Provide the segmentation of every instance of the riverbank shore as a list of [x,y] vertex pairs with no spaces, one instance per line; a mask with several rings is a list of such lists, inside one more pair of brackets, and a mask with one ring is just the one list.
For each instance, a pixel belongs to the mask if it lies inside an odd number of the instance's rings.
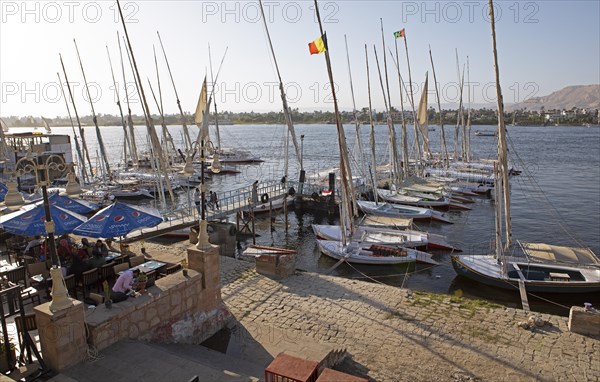
[[[287,279],[276,281],[255,272],[253,263],[222,256],[221,261],[222,298],[235,318],[243,326],[259,325],[284,331],[291,342],[295,338],[311,337],[315,342],[347,350],[350,355],[338,368],[343,371],[381,381],[532,380],[563,380],[600,381],[600,363],[594,360],[600,350],[600,339],[568,332],[568,318],[537,313],[547,324],[531,331],[519,328],[518,323],[527,320],[529,314],[521,310],[502,307],[481,301],[440,294],[417,292],[385,285],[306,272],[298,272]],[[183,257],[187,242],[166,245],[146,242],[147,252],[154,257],[166,261],[175,262]],[[134,250],[142,243],[134,243]]]

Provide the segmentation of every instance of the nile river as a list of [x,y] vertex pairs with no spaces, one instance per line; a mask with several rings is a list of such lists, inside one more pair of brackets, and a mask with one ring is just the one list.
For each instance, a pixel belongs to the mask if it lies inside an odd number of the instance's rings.
[[[509,126],[508,130],[509,144],[509,157],[514,167],[523,171],[522,175],[511,178],[513,238],[523,241],[539,241],[557,245],[586,246],[592,249],[596,254],[600,254],[600,129],[581,127],[533,127]],[[441,253],[434,256],[441,264],[437,266],[393,267],[354,266],[343,265],[332,273],[344,277],[376,280],[378,282],[432,292],[459,294],[487,299],[510,306],[521,307],[518,292],[510,293],[482,287],[457,277],[451,266],[449,253]],[[247,149],[265,161],[261,164],[238,166],[241,174],[216,176],[207,183],[210,190],[223,191],[249,185],[256,180],[263,181],[279,179],[284,175],[284,151],[285,125],[234,125],[220,127],[222,146]],[[334,223],[325,211],[297,210],[289,213],[290,227],[286,235],[282,218],[277,219],[272,231],[267,222],[258,225],[261,235],[257,240],[258,244],[296,248],[299,254],[297,268],[308,271],[324,272],[336,262],[317,252],[311,224]],[[485,253],[494,235],[494,203],[489,197],[477,197],[472,211],[448,213],[454,225],[418,224],[421,229],[446,235],[449,241],[463,249],[464,253]],[[335,125],[297,125],[298,142],[303,134],[303,163],[308,176],[325,171],[339,163]],[[559,305],[530,298],[532,309],[565,315],[569,312],[560,305],[578,304],[588,301],[600,307],[600,295],[575,297],[545,296]],[[107,150],[115,164],[122,155],[122,127],[106,127],[101,129]],[[471,135],[471,144],[474,158],[496,158],[496,138]],[[376,128],[376,144],[379,164],[387,161],[387,127],[379,124]],[[136,133],[138,148],[145,149],[147,142],[146,127],[137,126]],[[290,180],[296,177],[298,162],[292,146],[289,150]],[[87,127],[85,133],[91,153],[95,153],[97,145],[94,129]],[[432,151],[439,151],[440,128],[436,126],[436,130],[429,133]],[[355,144],[354,126],[345,126],[349,149],[354,152]],[[367,152],[369,139],[369,126],[361,126],[362,143]],[[181,126],[171,126],[170,131],[176,143],[182,141]],[[449,151],[453,150],[453,127],[445,127]],[[71,128],[53,128],[54,134],[71,133]],[[493,131],[495,126],[474,126],[472,130]],[[187,204],[187,196],[183,193],[179,195],[181,205]],[[197,127],[192,127],[192,136],[197,136]]]

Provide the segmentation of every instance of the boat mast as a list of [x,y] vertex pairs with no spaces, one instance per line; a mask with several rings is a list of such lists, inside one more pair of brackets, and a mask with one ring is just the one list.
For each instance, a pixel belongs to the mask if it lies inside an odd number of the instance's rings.
[[404,33],[403,38],[405,47],[407,62],[409,77],[410,101],[413,113],[413,120],[415,139],[415,144],[417,163],[417,167],[422,159],[421,152],[419,136],[418,119],[416,115],[412,82],[411,70],[409,58],[409,53],[407,45],[407,40],[406,33]]
[[504,117],[504,109],[502,93],[500,83],[500,79],[498,63],[494,13],[493,4],[493,0],[489,0],[489,10],[493,49],[495,74],[497,94],[498,120],[498,152],[503,183],[504,209],[506,236],[505,248],[512,246],[512,232],[510,210],[509,177],[506,138],[506,133]]
[[[471,159],[471,151],[470,140],[471,134],[470,136],[471,130],[471,92],[470,81],[469,60],[469,56],[467,56],[467,80],[468,102],[467,120],[466,127],[465,135],[466,151],[466,159],[468,163]],[[514,124],[514,118],[513,121]]]
[[[84,131],[81,124],[76,107],[74,99],[64,64],[61,53],[59,56],[64,75],[65,76],[65,80],[71,101],[73,107],[81,138],[82,141],[83,151],[88,162],[90,173],[90,181],[94,174],[93,168],[86,142],[85,137]],[[85,162],[84,164],[81,166],[85,166]]]
[[117,5],[120,17],[124,30],[131,61],[139,88],[139,92],[142,100],[143,109],[144,107],[147,128],[153,147],[159,162],[159,169],[164,175],[168,191],[172,201],[175,205],[175,200],[168,172],[168,168],[165,162],[164,155],[155,129],[154,124],[143,88],[139,72],[128,34],[125,21],[122,12],[119,1],[117,0]]
[[[74,124],[66,96],[64,92],[64,89],[62,84],[62,80],[59,73],[57,71],[57,75],[59,80],[59,85],[61,89],[61,94],[64,99],[71,125],[74,139],[77,152],[80,164],[81,172],[83,176],[84,182],[89,183],[89,179],[86,170],[84,157],[80,147],[78,138],[77,137],[75,129]],[[2,138],[3,142],[4,140],[3,136]]]
[[125,169],[127,169],[128,165],[127,152],[127,147],[130,146],[126,123],[124,117],[119,95],[118,88],[115,78],[112,63],[108,46],[106,46],[107,54],[111,71],[113,83],[115,89],[116,103],[119,109],[120,114],[122,123],[125,142],[124,141],[123,149]]
[[384,105],[386,112],[388,116],[387,122],[388,128],[388,139],[390,150],[390,190],[392,190],[392,185],[399,186],[399,184],[396,180],[394,176],[396,172],[395,172],[397,160],[397,152],[395,148],[393,130],[390,126],[390,109],[388,105],[388,101],[385,90],[381,73],[381,70],[376,49],[375,44],[373,47],[376,61],[380,85],[382,90],[384,101]]
[[[270,35],[267,24],[263,6],[262,4],[262,0],[259,0],[261,14],[267,37],[267,38],[279,81],[280,95],[282,100],[284,115],[295,149],[298,160],[300,160],[301,155],[295,132],[295,129],[289,111],[286,94],[285,95],[284,87],[275,54]],[[317,12],[318,15],[318,9]]]
[[[172,136],[169,131],[165,122],[164,113],[162,90],[158,67],[155,47],[153,46],[154,59],[155,63],[156,72],[158,88],[159,98],[160,103],[158,108],[161,115],[161,120],[163,140],[163,144],[165,147],[165,156],[168,162],[176,157],[177,150],[176,150]],[[156,101],[156,98],[153,91],[152,93]],[[172,156],[170,153],[170,148],[172,151]]]
[[428,96],[428,72],[426,72],[426,77],[423,89],[421,95],[421,97],[417,112],[418,121],[418,125],[423,139],[423,159],[428,160],[430,157],[428,126],[428,116],[427,112]]
[[128,91],[123,59],[122,49],[120,36],[117,30],[117,36],[119,48],[120,56],[121,67],[125,92],[126,104],[127,102],[128,115],[127,122],[129,130],[129,134],[130,152],[131,157],[134,168],[139,168],[139,161],[137,151],[133,121],[132,117]]
[[372,185],[373,189],[373,195],[375,203],[378,203],[377,182],[377,172],[376,174],[377,167],[375,149],[375,128],[372,109],[371,88],[370,75],[369,68],[368,51],[366,43],[365,45],[365,55],[366,63],[367,79],[368,101],[369,109],[369,120],[371,128],[370,133],[371,162],[371,166],[372,168],[370,172]]
[[501,192],[502,184],[502,180],[500,172],[500,166],[498,161],[495,161],[494,164],[494,197],[495,219],[495,257],[502,262],[503,266],[502,265],[503,276],[507,274],[506,270],[505,261],[502,261],[503,256],[502,235],[502,190]]
[[97,116],[96,116],[87,81],[79,52],[76,42],[74,38],[74,42],[79,62],[83,77],[87,95],[92,110],[92,114],[93,120],[95,126],[98,143],[106,171],[106,173],[109,177],[111,172],[106,151],[100,130],[98,125]]
[[164,47],[159,33],[157,30],[157,34],[165,60],[170,77],[176,97],[178,108],[180,112],[183,130],[183,133],[185,148],[186,151],[190,150],[192,146],[192,142],[190,137],[189,130],[186,123],[186,118],[182,110],[180,99],[179,99],[175,84],[173,77]]
[[436,97],[439,111],[439,122],[441,130],[441,139],[442,151],[444,167],[448,167],[448,153],[446,143],[444,127],[443,120],[443,113],[441,107],[441,103],[439,93],[438,82],[437,82],[435,70],[430,45],[429,48],[429,52],[432,68],[435,86],[436,93]]
[[[382,43],[382,47],[384,66],[385,81],[386,85],[384,92],[384,99],[387,93],[387,104],[386,108],[388,108],[387,115],[387,121],[390,140],[391,158],[391,169],[390,167],[392,183],[398,188],[402,179],[402,172],[399,166],[398,154],[397,150],[398,150],[395,127],[393,123],[393,119],[391,113],[392,106],[389,85],[389,79],[387,67],[387,60],[385,54],[385,43],[383,23],[382,18],[380,18],[380,24]],[[378,65],[378,71],[379,69],[379,63]]]
[[397,38],[394,39],[395,46],[396,62],[396,66],[398,77],[399,82],[400,98],[401,116],[402,128],[402,138],[403,160],[403,168],[404,176],[406,179],[409,175],[409,168],[408,145],[408,140],[406,126],[406,122],[404,112],[404,104],[402,84],[403,82],[399,66],[399,58],[398,49]]
[[[218,150],[222,149],[221,148],[220,130],[218,122],[218,112],[216,100],[216,96],[215,98],[214,103],[214,108],[215,112],[214,113],[215,127],[217,143],[216,148]],[[209,66],[211,74],[211,82],[213,83],[213,87],[215,86],[213,73],[212,62],[212,58],[211,53],[210,44],[208,44],[209,62]]]
[[462,104],[463,98],[463,85],[464,81],[463,80],[464,76],[461,78],[459,61],[457,48],[456,51],[455,49],[456,55],[457,74],[459,87],[459,105],[456,116],[456,123],[454,133],[454,162],[458,161],[459,153],[458,155],[459,149],[459,132],[460,128],[462,111],[463,103]]
[[363,149],[360,130],[360,123],[357,116],[355,97],[354,93],[350,61],[349,57],[349,53],[346,34],[344,36],[345,44],[347,60],[349,77],[353,108],[353,118],[355,123],[356,137],[356,144],[358,148],[358,155],[360,163],[360,168],[362,175],[366,180],[367,174],[364,161]]
[[[329,53],[329,48],[325,42],[325,58],[329,80],[331,88],[335,114],[339,145],[340,155],[341,202],[341,226],[342,232],[350,232],[350,237],[354,233],[353,218],[357,213],[355,197],[353,187],[351,170],[348,159],[348,151],[343,126],[341,122],[335,88],[333,75]],[[315,10],[320,32],[320,36],[325,36],[320,16],[317,0],[314,0]],[[342,244],[346,246],[346,238],[342,234]]]

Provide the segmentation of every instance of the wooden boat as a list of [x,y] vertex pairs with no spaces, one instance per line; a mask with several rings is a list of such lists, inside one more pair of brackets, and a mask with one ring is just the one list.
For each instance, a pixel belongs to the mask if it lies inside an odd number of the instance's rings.
[[[595,293],[600,291],[600,262],[595,254],[588,248],[575,248],[536,243],[519,243],[518,247],[512,243],[510,207],[508,155],[502,98],[498,68],[495,34],[495,23],[492,10],[491,22],[498,105],[498,164],[495,168],[495,195],[496,219],[495,247],[492,253],[479,256],[467,255],[452,256],[452,264],[457,274],[483,284],[504,289],[519,290],[525,302],[527,292],[568,293]],[[490,9],[494,8],[490,0]]]
[[[360,242],[389,245],[396,245],[413,248],[422,249],[437,249],[442,250],[461,251],[449,244],[444,236],[413,230],[402,230],[388,229],[376,227],[358,226],[352,238],[356,242]],[[341,226],[337,225],[319,225],[313,224],[312,229],[318,239],[338,241],[342,241],[342,233]]]
[[[600,292],[600,269],[594,254],[588,249],[553,246],[537,243],[520,243],[525,245],[525,253],[533,251],[535,247],[551,248],[551,251],[579,253],[571,264],[554,262],[553,263],[532,261],[531,257],[506,257],[500,259],[493,255],[473,256],[464,255],[458,256],[452,256],[452,264],[457,274],[481,283],[503,289],[514,290],[519,290],[519,281],[523,282],[526,291],[536,293],[593,293]],[[585,252],[590,260],[587,266],[581,266],[580,260]],[[502,272],[505,264],[506,272]]]
[[350,263],[377,265],[385,265],[402,264],[418,262],[436,265],[439,264],[432,259],[431,254],[410,248],[402,247],[397,247],[367,243],[360,243],[352,242],[345,246],[340,241],[317,240],[317,244],[320,251],[324,254],[335,259],[343,259]]
[[402,229],[411,227],[413,224],[412,219],[408,218],[398,218],[382,216],[378,216],[366,214],[363,217],[360,222],[360,225],[365,226],[372,226],[389,228],[396,229]]
[[476,130],[475,133],[476,136],[494,137],[495,137],[498,135],[494,132],[488,132]]
[[254,214],[267,213],[271,210],[277,210],[283,208],[285,202],[289,206],[294,205],[295,197],[287,195],[285,198],[277,198],[269,201],[268,197],[266,198],[267,202],[263,203],[256,204],[253,206],[248,206],[242,211],[247,212],[254,212]]
[[427,208],[431,207],[438,208],[448,208],[450,203],[448,199],[444,197],[436,198],[438,199],[424,198],[421,196],[408,194],[398,193],[393,191],[382,189],[378,189],[377,192],[379,197],[383,199],[387,202]]
[[375,215],[392,217],[411,218],[415,220],[433,220],[451,224],[453,223],[440,212],[429,209],[399,204],[387,203],[380,203],[365,201],[357,201],[358,207],[365,213]]

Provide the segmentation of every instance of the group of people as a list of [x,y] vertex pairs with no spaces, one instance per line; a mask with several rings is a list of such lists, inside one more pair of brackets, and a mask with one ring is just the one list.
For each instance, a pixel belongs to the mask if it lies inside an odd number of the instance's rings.
[[[96,268],[99,268],[107,263],[106,255],[108,257],[110,251],[117,251],[112,246],[112,239],[106,239],[104,243],[100,238],[96,242],[92,243],[86,238],[82,238],[80,243],[76,243],[69,235],[61,235],[57,240],[57,255],[62,267],[66,269],[65,276],[73,274],[78,280],[85,271]],[[137,288],[140,271],[137,269],[122,271],[111,290],[111,300],[115,303],[126,300]],[[38,261],[44,261],[51,257],[47,251],[48,241],[40,236],[35,236],[29,240],[25,249],[25,253],[32,256]],[[132,255],[127,245],[123,244],[120,249],[121,253]],[[142,254],[149,257],[144,248],[142,248]],[[213,201],[218,207],[218,201]]]
[[80,278],[83,272],[92,269],[100,267],[106,263],[106,257],[109,253],[109,246],[99,239],[92,245],[87,238],[82,238],[80,244],[77,244],[65,237],[59,239],[57,250],[57,254],[60,261],[61,265],[67,269],[67,275],[74,274],[76,278]]
[[201,207],[206,211],[207,207],[214,211],[215,209],[220,211],[219,201],[218,196],[216,192],[210,191],[208,200],[202,200],[202,194],[198,188],[196,188],[194,194],[194,200],[199,216],[202,212]]

